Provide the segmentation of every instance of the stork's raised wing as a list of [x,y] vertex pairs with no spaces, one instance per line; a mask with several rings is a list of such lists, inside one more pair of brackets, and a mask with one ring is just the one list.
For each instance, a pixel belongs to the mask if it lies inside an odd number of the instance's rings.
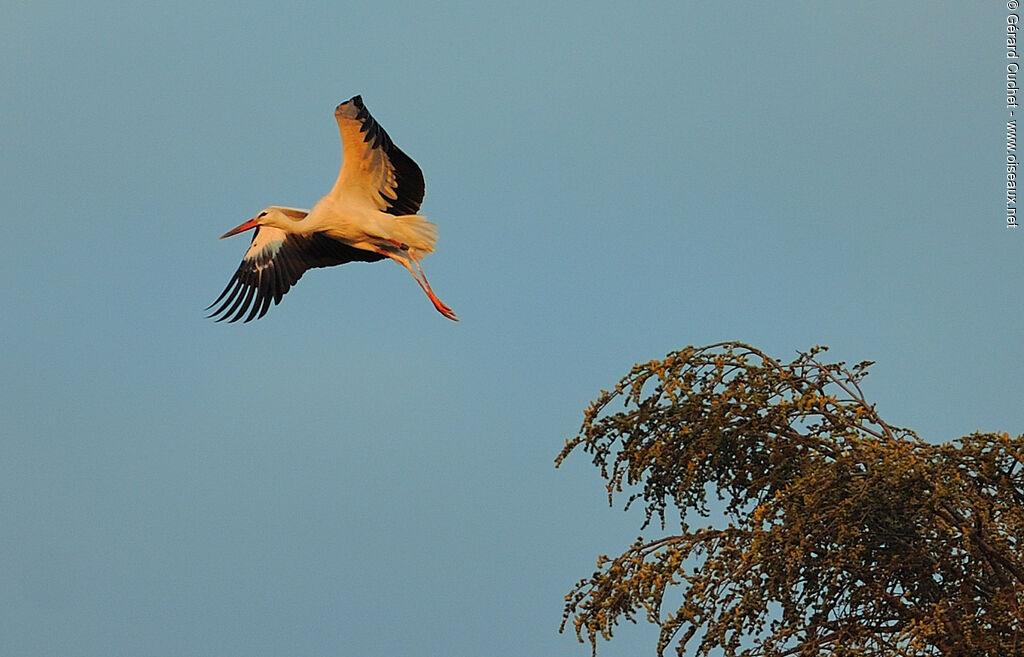
[[384,256],[374,252],[361,250],[338,241],[324,233],[292,234],[273,227],[262,226],[257,229],[238,269],[222,293],[208,308],[221,304],[209,317],[221,316],[216,321],[222,321],[230,317],[230,322],[236,322],[248,312],[245,322],[264,316],[272,303],[278,304],[283,296],[301,277],[307,269],[344,264],[355,261],[372,262],[381,260]]
[[351,201],[359,200],[378,210],[396,215],[415,214],[421,205],[425,190],[423,174],[418,165],[392,142],[388,134],[373,118],[364,105],[360,95],[337,106],[335,114],[339,127],[343,148],[343,163],[336,183],[331,193],[332,196],[342,196]]

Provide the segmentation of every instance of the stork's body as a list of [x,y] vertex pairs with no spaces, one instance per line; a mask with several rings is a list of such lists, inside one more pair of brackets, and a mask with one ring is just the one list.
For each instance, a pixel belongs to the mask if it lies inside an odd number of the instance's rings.
[[417,214],[424,195],[423,175],[415,162],[393,144],[385,131],[370,115],[358,95],[336,107],[335,111],[343,146],[343,164],[333,188],[310,211],[273,205],[221,237],[227,237],[256,227],[256,232],[240,266],[222,294],[210,307],[222,303],[211,315],[234,322],[245,316],[245,322],[263,316],[309,268],[332,266],[354,261],[374,262],[387,257],[405,266],[440,313],[455,321],[455,314],[434,294],[419,264],[420,260],[433,251],[437,236],[436,226]]

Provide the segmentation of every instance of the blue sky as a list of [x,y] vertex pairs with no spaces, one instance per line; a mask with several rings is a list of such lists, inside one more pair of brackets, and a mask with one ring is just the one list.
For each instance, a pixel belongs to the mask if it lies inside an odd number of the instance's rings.
[[[638,518],[606,507],[602,482],[581,454],[556,471],[552,461],[590,400],[633,365],[686,345],[741,339],[784,359],[815,344],[831,344],[834,359],[878,361],[865,387],[886,419],[938,442],[981,429],[1021,433],[1021,234],[1004,228],[1003,5],[955,3],[618,3],[270,3],[6,3],[0,15],[0,193],[5,202],[0,372],[0,653],[23,655],[588,655],[590,648],[556,632],[565,592],[605,554],[626,546],[638,533]],[[387,262],[313,271],[264,320],[244,325],[213,324],[202,313],[231,276],[249,239],[216,237],[270,204],[309,207],[332,186],[341,159],[333,106],[357,93],[398,144],[424,168],[427,190],[423,211],[441,228],[438,250],[423,263],[435,290],[463,320],[455,325],[436,313],[404,269]],[[600,649],[605,656],[652,651],[655,630],[640,626]]]

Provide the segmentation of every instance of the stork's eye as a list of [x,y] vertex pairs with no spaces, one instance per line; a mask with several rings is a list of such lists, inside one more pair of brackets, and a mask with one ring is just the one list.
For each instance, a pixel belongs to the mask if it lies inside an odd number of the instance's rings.
[[264,211],[260,213],[259,218],[266,216],[267,212],[265,211]]

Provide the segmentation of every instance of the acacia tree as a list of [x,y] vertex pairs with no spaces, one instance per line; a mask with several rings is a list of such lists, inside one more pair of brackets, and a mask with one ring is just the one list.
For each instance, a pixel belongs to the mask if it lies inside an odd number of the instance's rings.
[[[865,399],[860,384],[871,364],[821,363],[819,346],[784,364],[747,345],[733,342],[671,352],[664,360],[638,365],[610,391],[603,391],[587,410],[579,434],[568,441],[555,463],[580,449],[589,454],[607,482],[609,503],[626,494],[625,507],[641,502],[646,512],[643,530],[655,525],[679,530],[653,539],[639,538],[618,557],[599,556],[596,573],[578,583],[567,596],[561,630],[571,622],[580,641],[610,640],[617,622],[642,616],[660,627],[657,654],[674,645],[677,653],[696,655],[1024,655],[1024,436],[977,433],[945,445],[923,442],[911,431],[886,424]],[[620,400],[625,408],[614,413],[611,406]]]

